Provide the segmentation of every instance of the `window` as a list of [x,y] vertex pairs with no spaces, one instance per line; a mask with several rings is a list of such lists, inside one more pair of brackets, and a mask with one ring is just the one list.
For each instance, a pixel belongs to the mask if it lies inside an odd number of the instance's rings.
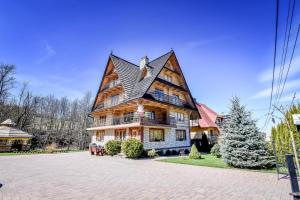
[[177,104],[175,105],[180,105],[180,99],[178,95],[173,94],[172,97],[172,103]]
[[218,117],[216,120],[216,124],[219,126],[222,126],[222,119]]
[[151,111],[145,111],[145,118],[153,120],[155,119],[155,112]]
[[106,116],[100,116],[98,121],[99,125],[105,125],[106,121]]
[[119,102],[119,95],[113,95],[115,96],[111,96],[111,104],[112,106],[118,104]]
[[166,75],[165,73],[164,78],[164,79],[168,81],[168,82],[172,82],[172,77],[170,75]]
[[163,90],[159,89],[155,89],[154,95],[156,96],[154,97],[160,100],[163,100],[164,95]]
[[104,139],[105,131],[103,130],[99,131],[97,131],[96,134],[96,141],[103,141]]
[[133,122],[134,114],[133,112],[127,112],[129,113],[124,113],[124,122],[126,123]]
[[118,129],[120,130],[115,130],[115,140],[121,140],[121,141],[125,139],[126,134],[126,130],[124,129]]
[[174,112],[174,116],[177,121],[184,121],[184,114],[182,113]]
[[176,141],[185,141],[186,139],[186,130],[176,130]]
[[149,141],[152,142],[157,142],[164,141],[164,130],[162,129],[149,129],[149,134],[150,136]]

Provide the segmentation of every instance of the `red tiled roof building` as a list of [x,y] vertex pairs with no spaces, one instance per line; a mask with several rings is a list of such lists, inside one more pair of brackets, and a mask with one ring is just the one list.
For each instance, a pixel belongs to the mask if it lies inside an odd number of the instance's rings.
[[191,139],[202,139],[203,134],[206,134],[210,144],[212,144],[217,143],[219,134],[220,136],[220,124],[221,124],[223,120],[223,116],[217,113],[210,108],[204,104],[200,103],[197,103],[196,105],[199,113],[201,117],[199,120],[192,121],[191,126]]

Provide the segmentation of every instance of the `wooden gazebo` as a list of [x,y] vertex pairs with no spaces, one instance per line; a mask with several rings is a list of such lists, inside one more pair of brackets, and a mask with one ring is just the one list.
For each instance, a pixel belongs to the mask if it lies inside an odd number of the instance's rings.
[[33,136],[23,131],[16,128],[15,127],[15,123],[10,119],[6,120],[0,124],[0,152],[16,151],[14,150],[20,151],[29,150],[30,144],[30,140]]

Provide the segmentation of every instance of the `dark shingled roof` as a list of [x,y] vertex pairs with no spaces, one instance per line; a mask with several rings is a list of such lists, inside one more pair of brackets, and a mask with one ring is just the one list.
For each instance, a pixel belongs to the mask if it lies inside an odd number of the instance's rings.
[[[172,49],[171,51],[149,62],[146,66],[148,72],[148,76],[145,76],[142,80],[141,77],[143,72],[138,65],[136,65],[130,62],[111,54],[110,57],[121,82],[124,88],[124,91],[127,97],[124,101],[129,101],[138,98],[144,97],[145,94],[159,74],[160,72],[174,52]],[[96,104],[95,106],[96,98],[94,104],[93,109],[94,111]]]
[[152,76],[145,77],[144,79],[140,80],[142,72],[142,70],[141,69],[137,79],[136,80],[135,86],[133,91],[131,97],[134,98],[142,97],[147,91],[149,87],[150,87],[154,80],[158,75],[168,60],[171,55],[172,55],[173,51],[170,51],[162,56],[148,63],[147,70],[150,72],[148,73]]
[[110,56],[112,60],[112,61],[120,80],[123,85],[124,89],[124,91],[128,97],[130,97],[132,92],[133,92],[134,86],[136,82],[138,75],[140,72],[140,70],[138,66],[131,63],[116,56],[112,55]]

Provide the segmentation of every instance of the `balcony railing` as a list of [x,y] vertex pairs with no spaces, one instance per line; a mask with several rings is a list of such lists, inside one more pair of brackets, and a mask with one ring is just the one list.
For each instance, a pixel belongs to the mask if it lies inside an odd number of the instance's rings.
[[122,117],[114,117],[110,119],[102,120],[97,120],[96,118],[94,125],[97,126],[108,126],[126,124],[135,123],[139,123],[143,125],[159,125],[157,124],[163,125],[167,125],[176,126],[176,122],[175,118],[170,116],[169,118],[156,117],[153,119],[146,117],[142,117],[137,114],[133,114],[131,115],[125,115]]
[[190,125],[191,127],[195,127],[200,126],[199,121],[200,120],[190,120]]
[[97,109],[108,108],[119,104],[123,102],[123,100],[119,100],[117,101],[108,101],[104,103],[105,102],[100,103],[97,107]]
[[121,84],[120,79],[115,79],[117,80],[114,80],[108,83],[103,87],[102,91],[103,91],[116,86],[120,84]]
[[181,99],[176,96],[173,96],[162,93],[156,92],[148,92],[149,96],[150,95],[156,100],[169,103],[179,106],[185,106],[187,104],[186,101],[185,101]]

